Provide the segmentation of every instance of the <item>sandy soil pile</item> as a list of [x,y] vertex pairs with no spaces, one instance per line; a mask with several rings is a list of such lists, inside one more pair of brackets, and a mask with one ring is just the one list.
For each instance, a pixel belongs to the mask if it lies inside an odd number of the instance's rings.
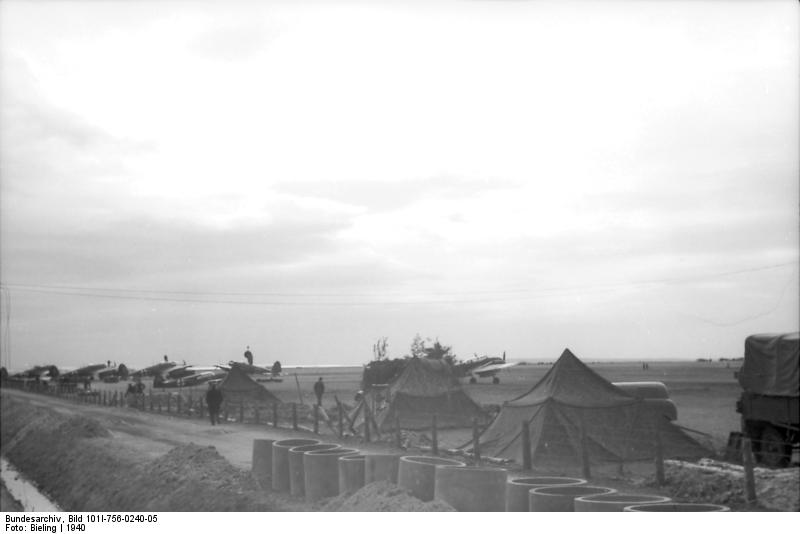
[[128,494],[137,502],[147,502],[137,508],[142,510],[185,511],[262,511],[267,509],[254,480],[250,474],[235,468],[212,447],[202,447],[192,443],[176,447],[162,457],[137,470],[136,477],[129,481]]
[[156,460],[147,461],[110,437],[110,433],[94,419],[78,416],[65,420],[46,410],[32,408],[4,399],[2,409],[2,450],[11,462],[63,509],[89,511],[267,511],[269,507],[250,474],[234,467],[212,447],[201,447],[193,444],[181,445]]
[[[743,467],[734,464],[707,460],[696,463],[672,461],[665,461],[665,475],[668,483],[665,488],[673,499],[685,502],[703,502],[724,505],[739,509],[746,508]],[[800,511],[800,469],[794,468],[778,470],[755,468],[757,498],[760,505],[767,509],[781,511]]]
[[369,484],[350,495],[342,495],[327,502],[321,511],[332,512],[455,512],[456,510],[447,504],[439,501],[424,502],[412,496],[405,490],[389,482],[382,481]]
[[58,426],[56,432],[64,439],[91,438],[108,438],[112,434],[96,420],[82,416],[72,416]]

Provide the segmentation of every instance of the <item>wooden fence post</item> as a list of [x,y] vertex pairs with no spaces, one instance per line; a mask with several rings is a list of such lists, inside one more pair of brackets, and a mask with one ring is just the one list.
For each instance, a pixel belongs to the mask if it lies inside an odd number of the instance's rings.
[[150,412],[152,412],[154,411],[154,407],[152,389],[149,393],[149,402]]
[[437,415],[433,413],[432,418],[432,455],[439,455],[438,444],[438,426]]
[[343,408],[341,404],[337,400],[338,412],[338,433],[340,438],[344,437],[343,436]]
[[296,403],[292,403],[292,427],[294,431],[298,430],[297,415],[297,408]]
[[371,438],[370,433],[370,428],[371,420],[369,416],[369,412],[366,401],[364,404],[364,438],[366,443],[369,443]]
[[588,481],[591,477],[590,460],[589,456],[587,431],[583,413],[579,411],[580,415],[580,429],[581,443],[580,447],[581,451],[582,476]]
[[478,419],[473,417],[473,452],[476,464],[477,465],[481,465],[481,459],[479,443],[479,436]]
[[757,498],[755,486],[754,462],[751,439],[746,433],[742,439],[743,466],[745,475],[745,496],[748,504],[757,504]]
[[532,470],[532,456],[530,436],[530,424],[527,420],[522,423],[521,437],[522,439],[522,461],[524,470]]
[[659,486],[663,486],[665,483],[664,462],[663,453],[663,443],[659,425],[659,421],[657,418],[655,425],[655,447],[656,445],[655,457],[656,481]]
[[400,449],[402,445],[402,438],[401,433],[400,422],[399,417],[397,413],[395,413],[394,421],[395,433],[395,446]]

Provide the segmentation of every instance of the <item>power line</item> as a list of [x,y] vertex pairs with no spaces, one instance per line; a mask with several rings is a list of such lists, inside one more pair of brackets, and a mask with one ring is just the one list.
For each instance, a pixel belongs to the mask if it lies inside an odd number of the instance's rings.
[[[487,291],[429,292],[424,295],[458,296],[511,294],[517,297],[474,298],[443,300],[420,299],[413,296],[392,293],[376,294],[350,293],[289,293],[189,291],[54,285],[26,284],[2,284],[4,288],[44,294],[123,300],[152,301],[205,304],[235,304],[277,306],[348,306],[451,304],[487,303],[537,299],[549,297],[581,295],[612,291],[616,289],[659,284],[676,284],[774,269],[798,264],[797,261],[715,273],[587,286],[570,286],[547,288],[522,288]],[[378,298],[385,299],[392,296],[405,297],[401,300],[373,300],[365,301],[251,300],[258,297],[299,299],[344,297],[351,298]],[[228,299],[212,298],[221,297],[247,297]]]
[[684,315],[718,327],[723,327],[734,326],[770,315],[776,311],[782,302],[789,287],[795,279],[794,276],[790,276],[780,293],[774,305],[767,310],[732,321],[724,322],[716,321],[699,316],[699,315],[681,312]]

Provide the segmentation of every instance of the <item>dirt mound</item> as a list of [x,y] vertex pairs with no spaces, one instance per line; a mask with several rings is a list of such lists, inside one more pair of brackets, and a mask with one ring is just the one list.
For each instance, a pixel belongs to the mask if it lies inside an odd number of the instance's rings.
[[351,495],[343,495],[328,501],[321,511],[330,512],[455,512],[456,510],[447,504],[439,501],[424,502],[414,497],[405,490],[394,484],[384,481],[379,481],[367,485]]
[[[740,509],[747,508],[743,467],[738,465],[710,460],[702,460],[696,463],[679,461],[665,461],[666,489],[674,500],[686,502],[703,502],[723,505]],[[765,508],[778,511],[800,511],[800,469],[795,468],[778,470],[755,468],[755,473],[757,498],[759,505]],[[648,480],[647,484],[653,484],[654,480]]]
[[23,403],[9,402],[4,396],[2,407],[2,447],[10,462],[64,509],[79,511],[266,511],[270,509],[249,473],[236,468],[220,455],[215,448],[189,444],[176,447],[161,457],[149,461],[142,458],[141,454],[111,437],[111,433],[97,420],[79,416],[66,419],[53,410],[36,409]]
[[78,438],[108,438],[112,434],[96,420],[81,416],[72,416],[58,426],[57,431],[63,438],[71,439]]
[[146,466],[131,483],[132,492],[138,501],[145,499],[144,510],[163,511],[264,511],[266,504],[263,499],[259,498],[257,485],[251,474],[236,468],[220,455],[214,446],[204,447],[191,443],[176,447],[165,455]]

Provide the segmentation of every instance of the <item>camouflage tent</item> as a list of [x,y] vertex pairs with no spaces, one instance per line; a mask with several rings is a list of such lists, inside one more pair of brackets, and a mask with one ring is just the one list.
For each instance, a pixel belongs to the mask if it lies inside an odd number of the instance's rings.
[[279,399],[260,384],[255,381],[240,368],[234,365],[228,373],[219,387],[222,391],[225,400],[229,402],[274,403],[280,403]]
[[610,383],[585,365],[567,349],[543,378],[526,393],[505,403],[494,421],[480,436],[480,448],[486,455],[522,460],[522,435],[523,423],[528,422],[532,461],[581,463],[583,446],[591,461],[612,461],[654,459],[657,442],[661,442],[665,457],[682,458],[695,458],[709,454],[709,450],[688,435],[658,410]]
[[481,424],[488,422],[488,417],[477,403],[464,392],[450,365],[442,360],[419,358],[411,358],[400,375],[383,391],[374,391],[358,405],[351,415],[359,427],[363,425],[364,413],[366,409],[372,413],[379,432],[389,431],[395,428],[395,420],[402,429],[426,429],[431,427],[433,414],[437,415],[437,426],[441,428],[468,427],[476,417]]

